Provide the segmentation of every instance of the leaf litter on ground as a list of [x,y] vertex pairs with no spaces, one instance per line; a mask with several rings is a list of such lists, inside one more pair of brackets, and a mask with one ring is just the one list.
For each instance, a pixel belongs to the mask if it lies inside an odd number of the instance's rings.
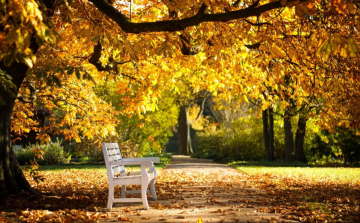
[[[31,184],[40,191],[49,195],[38,196],[24,193],[23,197],[10,198],[6,203],[0,206],[0,222],[96,222],[117,221],[140,222],[240,222],[360,222],[360,186],[359,181],[344,182],[331,179],[321,179],[307,175],[291,174],[290,173],[282,175],[266,172],[255,172],[250,175],[240,171],[222,172],[196,172],[188,171],[176,172],[160,169],[156,183],[156,190],[159,200],[153,201],[149,195],[150,210],[142,211],[142,204],[115,204],[111,211],[105,210],[108,190],[106,171],[98,170],[64,170],[62,171],[40,171],[46,180],[37,184],[27,176]],[[115,190],[116,195],[120,196],[120,187]],[[128,189],[140,189],[137,185]]]

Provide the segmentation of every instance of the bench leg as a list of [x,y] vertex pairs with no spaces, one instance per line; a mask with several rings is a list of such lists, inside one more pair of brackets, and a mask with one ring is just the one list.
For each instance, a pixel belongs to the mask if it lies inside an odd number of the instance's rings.
[[121,198],[125,198],[126,190],[126,185],[122,185],[121,194]]
[[141,191],[141,196],[143,203],[144,208],[145,210],[149,209],[149,206],[147,196],[147,187],[143,185],[142,184]]
[[157,198],[155,190],[154,181],[155,183],[155,178],[151,180],[150,183],[150,188],[153,200],[157,200]]
[[112,209],[114,196],[114,187],[113,185],[109,185],[109,189],[108,200],[107,209],[110,210]]
[[147,173],[144,173],[146,169],[143,167],[146,167],[142,165],[142,169],[141,186],[141,196],[143,204],[145,210],[149,209],[149,206],[147,196],[147,190],[149,183],[149,175],[148,177]]

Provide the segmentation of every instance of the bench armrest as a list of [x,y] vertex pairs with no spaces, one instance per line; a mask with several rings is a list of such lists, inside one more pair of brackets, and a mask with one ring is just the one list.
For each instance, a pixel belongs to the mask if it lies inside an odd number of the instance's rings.
[[148,160],[147,160],[139,161],[141,160],[135,161],[124,161],[120,160],[122,161],[116,161],[110,162],[110,165],[145,165],[150,168],[154,166],[152,161]]
[[152,161],[154,163],[158,163],[160,162],[159,157],[145,157],[141,158],[126,158],[121,160],[125,161],[129,161],[133,162],[134,160],[134,162],[141,161]]

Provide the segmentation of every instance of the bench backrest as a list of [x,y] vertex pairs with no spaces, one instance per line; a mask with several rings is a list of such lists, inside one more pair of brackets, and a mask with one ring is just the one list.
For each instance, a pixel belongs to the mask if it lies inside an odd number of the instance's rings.
[[108,143],[102,142],[102,148],[105,162],[109,179],[109,180],[114,178],[117,174],[124,173],[125,171],[125,167],[122,165],[111,165],[111,163],[109,162],[116,161],[120,161],[122,158],[119,147],[118,143]]

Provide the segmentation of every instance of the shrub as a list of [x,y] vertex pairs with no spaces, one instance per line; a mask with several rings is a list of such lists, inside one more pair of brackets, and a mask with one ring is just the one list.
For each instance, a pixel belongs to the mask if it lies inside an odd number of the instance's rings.
[[356,135],[354,132],[349,129],[343,128],[337,128],[337,132],[331,133],[326,130],[321,131],[321,133],[317,134],[312,141],[312,145],[310,151],[312,154],[313,161],[322,163],[323,162],[328,164],[333,163],[340,161],[347,164],[355,164],[360,162],[360,136]]
[[101,148],[101,144],[98,144],[97,139],[91,139],[84,138],[81,142],[75,143],[77,142],[67,142],[66,146],[66,150],[70,153],[73,158],[78,158],[87,157],[91,160],[95,162],[99,162],[103,161],[103,156]]
[[38,157],[35,157],[36,162],[41,165],[51,165],[67,163],[70,161],[71,156],[65,152],[64,151],[63,147],[61,145],[61,141],[56,141],[58,142],[51,142],[46,144],[40,145],[36,144],[30,145],[20,150],[15,151],[18,161],[20,165],[25,165],[25,164],[30,162],[30,160],[34,160],[34,154],[32,151],[35,149],[39,149],[41,150],[45,153],[42,155],[43,159],[39,159]]
[[89,157],[81,157],[79,161],[81,163],[91,163],[95,161],[93,158]]
[[170,162],[171,155],[167,153],[163,153],[159,155],[160,163],[167,164],[171,163]]
[[21,165],[25,165],[26,163],[30,163],[30,161],[34,159],[34,153],[33,153],[29,151],[33,150],[27,147],[26,148],[22,148],[19,150],[15,150],[15,153],[19,164]]
[[[242,117],[235,121],[229,126],[221,126],[214,130],[214,128],[208,129],[197,133],[197,138],[194,144],[195,149],[197,152],[197,157],[210,158],[225,162],[241,160],[261,160],[265,159],[265,153],[263,137],[263,127],[261,118],[249,117]],[[278,159],[282,159],[284,153],[283,130],[281,127],[281,120],[275,122],[274,130],[275,132],[275,155]]]

